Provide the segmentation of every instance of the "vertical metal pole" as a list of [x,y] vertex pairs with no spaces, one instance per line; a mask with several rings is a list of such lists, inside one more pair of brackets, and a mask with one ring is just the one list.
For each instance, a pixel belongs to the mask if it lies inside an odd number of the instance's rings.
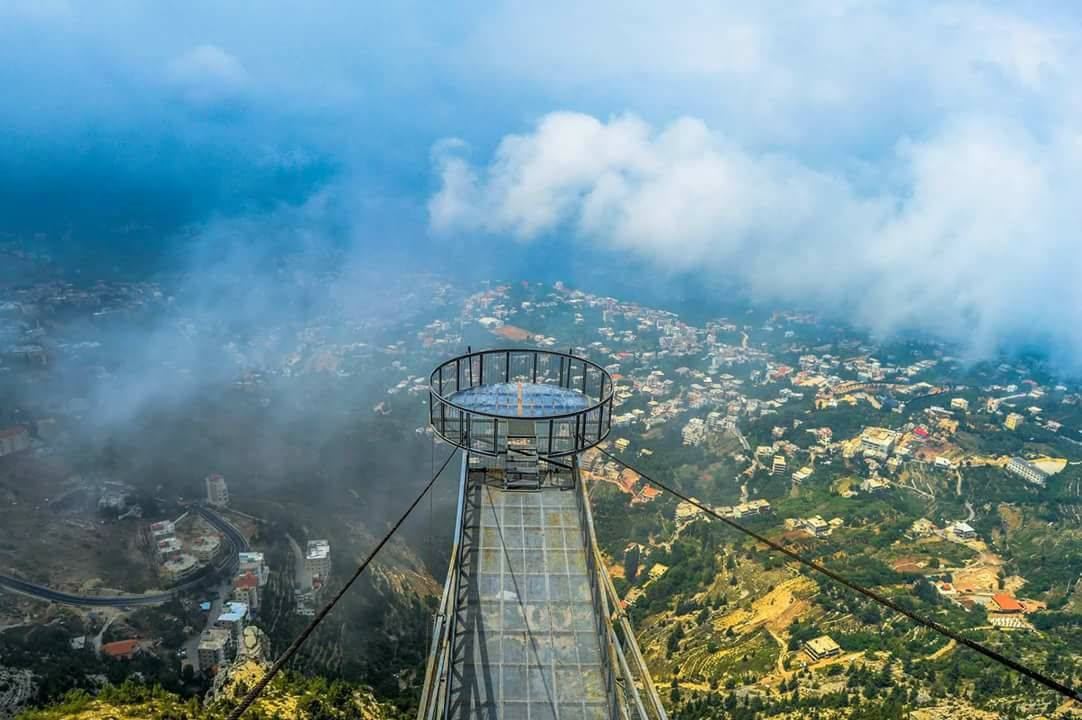
[[599,407],[599,413],[597,433],[597,440],[600,441],[603,433],[604,418],[605,412],[606,402],[603,400]]
[[538,360],[538,354],[535,350],[532,355],[532,381],[535,385],[537,382]]
[[[460,478],[460,494],[456,520],[456,536],[453,548],[453,577],[452,602],[455,610],[450,614],[447,633],[448,641],[447,672],[449,676],[453,672],[452,668],[455,636],[457,631],[458,610],[463,556],[461,549],[463,531],[465,503],[467,499],[469,476],[469,451],[462,454],[462,466]],[[448,719],[451,715],[451,700],[445,696],[444,717]]]
[[550,419],[549,423],[548,440],[548,455],[551,456],[553,452],[554,432],[554,420]]
[[583,369],[582,388],[582,392],[584,396],[586,393],[587,380],[588,370],[588,366],[586,362],[587,361],[583,361]]
[[471,348],[468,345],[467,352],[468,370],[470,387],[472,388],[474,384],[473,381],[473,357]]
[[560,358],[559,375],[559,380],[558,385],[563,388],[564,384],[564,369],[565,359],[561,354]]
[[509,383],[511,382],[510,369],[510,351],[507,351],[505,355],[505,382]]
[[619,667],[624,678],[636,707],[638,717],[647,720],[649,717],[643,704],[640,696],[633,684],[634,678],[627,663],[626,658],[620,646],[614,630],[610,626],[608,629],[608,635],[611,646],[614,650]]

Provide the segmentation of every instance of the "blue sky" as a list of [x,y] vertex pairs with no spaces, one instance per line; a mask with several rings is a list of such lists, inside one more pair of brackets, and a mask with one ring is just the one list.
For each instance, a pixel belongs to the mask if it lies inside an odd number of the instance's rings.
[[866,2],[660,3],[344,3],[163,3],[0,0],[0,212],[12,230],[45,229],[106,247],[134,225],[154,228],[136,240],[151,251],[180,237],[221,238],[220,228],[274,228],[277,239],[328,237],[348,243],[361,256],[394,247],[417,254],[437,247],[463,254],[497,241],[508,247],[487,271],[517,273],[551,247],[581,246],[610,258],[629,258],[677,278],[689,272],[735,280],[762,301],[800,303],[840,312],[881,333],[920,328],[960,342],[976,357],[1015,341],[1037,342],[1066,358],[1082,350],[1078,187],[1082,158],[1082,98],[1076,82],[1081,66],[1078,17],[1055,4]]

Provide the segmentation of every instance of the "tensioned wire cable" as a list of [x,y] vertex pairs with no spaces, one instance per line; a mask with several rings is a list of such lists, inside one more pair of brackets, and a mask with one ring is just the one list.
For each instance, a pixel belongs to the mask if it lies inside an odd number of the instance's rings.
[[922,616],[901,606],[883,595],[852,581],[814,561],[804,557],[796,552],[728,518],[722,516],[710,508],[650,476],[601,447],[596,447],[599,452],[623,466],[635,472],[648,482],[697,508],[712,517],[809,568],[826,576],[857,593],[973,650],[986,657],[1031,679],[1072,700],[1082,700],[1082,693],[1073,689],[1041,672],[1003,655],[974,640],[967,638],[934,620]]
[[396,532],[429,491],[458,450],[456,446],[400,517],[365,558],[351,577],[335,595],[312,619],[304,629],[278,658],[263,677],[252,687],[239,704],[228,716],[227,720],[237,720],[259,696],[267,686],[296,653],[354,583],[364,572],[375,557]]

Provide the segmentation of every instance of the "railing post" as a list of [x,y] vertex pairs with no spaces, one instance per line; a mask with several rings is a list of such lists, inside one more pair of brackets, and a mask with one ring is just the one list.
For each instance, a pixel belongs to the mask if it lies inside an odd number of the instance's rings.
[[449,670],[453,638],[454,601],[458,583],[457,573],[459,565],[469,460],[469,451],[462,453],[455,527],[447,579],[445,583],[438,612],[434,621],[432,643],[426,665],[425,679],[417,715],[418,720],[433,720],[442,702],[446,705],[446,674]]

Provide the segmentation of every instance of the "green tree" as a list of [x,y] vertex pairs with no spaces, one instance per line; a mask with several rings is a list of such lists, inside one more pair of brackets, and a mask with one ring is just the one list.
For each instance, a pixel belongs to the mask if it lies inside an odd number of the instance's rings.
[[624,557],[624,567],[626,580],[630,583],[634,583],[638,575],[640,560],[640,550],[638,544],[631,544],[625,552]]

